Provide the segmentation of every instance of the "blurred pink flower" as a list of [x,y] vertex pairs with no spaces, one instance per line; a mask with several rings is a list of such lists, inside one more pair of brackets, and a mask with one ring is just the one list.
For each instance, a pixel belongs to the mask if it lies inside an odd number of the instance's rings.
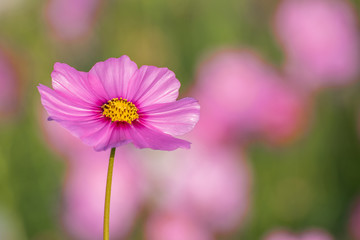
[[290,76],[302,84],[311,88],[332,85],[338,85],[347,83],[352,80],[359,73],[360,53],[360,42],[356,16],[353,9],[346,0],[284,0],[280,5],[275,17],[275,29],[281,43],[285,51],[286,61],[285,66]]
[[[108,157],[109,153],[103,152],[95,152],[88,150],[80,152],[73,156],[67,177],[64,192],[64,208],[62,212],[65,227],[68,232],[77,239],[92,240],[102,239],[103,223],[105,187],[107,169],[107,162],[102,160]],[[143,173],[137,161],[135,153],[125,147],[119,149],[115,157],[114,172],[111,199],[110,228],[110,235],[116,238],[125,236],[131,229],[135,218],[141,207],[144,195],[143,188]]]
[[147,222],[146,227],[146,235],[145,239],[148,240],[205,240],[213,240],[212,234],[208,232],[200,225],[190,217],[185,215],[182,213],[175,213],[159,212],[151,215]]
[[291,140],[300,134],[304,127],[308,113],[308,105],[307,100],[293,89],[283,84],[276,82],[267,88],[262,97],[264,102],[264,108],[260,110],[258,114],[259,124],[259,131],[265,139],[273,143],[282,143]]
[[202,146],[200,142],[193,138],[194,145],[191,151],[180,151],[158,154],[156,156],[156,161],[148,161],[150,176],[150,182],[152,183],[154,196],[157,208],[168,211],[174,211],[181,212],[191,217],[212,232],[223,232],[230,231],[239,226],[248,210],[249,206],[250,184],[251,174],[247,165],[241,155],[236,151],[229,147],[222,147],[214,148]]
[[0,48],[0,86],[1,84],[0,91],[0,116],[7,115],[13,113],[17,109],[19,102],[18,103],[19,87],[19,81],[17,73],[15,67],[12,62],[7,52]]
[[281,142],[292,137],[301,129],[306,111],[306,102],[304,97],[289,86],[284,81],[273,68],[265,63],[255,54],[249,51],[242,51],[230,49],[217,52],[201,64],[197,73],[197,82],[193,92],[202,105],[202,116],[197,129],[195,129],[196,134],[204,135],[203,139],[209,142],[214,141],[215,143],[220,142],[225,138],[232,135],[239,136],[246,139],[254,135],[265,137],[272,141]]
[[184,98],[177,101],[180,86],[180,82],[176,78],[174,73],[166,68],[160,68],[153,66],[143,66],[139,68],[128,56],[124,55],[119,58],[111,58],[95,64],[88,73],[79,71],[63,63],[55,63],[54,70],[51,75],[53,89],[40,84],[38,88],[42,103],[49,115],[49,120],[54,120],[73,134],[78,137],[87,145],[91,146],[97,151],[102,151],[131,143],[138,148],[149,148],[157,150],[174,150],[178,148],[190,148],[190,142],[173,137],[182,135],[192,130],[199,118],[200,107],[196,99],[190,98]]
[[359,197],[356,201],[351,213],[351,217],[349,223],[349,231],[354,240],[360,240],[360,199]]
[[332,236],[326,232],[322,230],[318,229],[312,229],[305,231],[300,234],[294,234],[289,232],[285,230],[275,230],[268,234],[267,235],[264,239],[265,240],[333,240]]
[[103,0],[49,0],[45,9],[46,13],[47,21],[51,28],[54,34],[59,38],[63,40],[75,40],[85,36],[90,33],[93,27],[95,20],[97,12]]

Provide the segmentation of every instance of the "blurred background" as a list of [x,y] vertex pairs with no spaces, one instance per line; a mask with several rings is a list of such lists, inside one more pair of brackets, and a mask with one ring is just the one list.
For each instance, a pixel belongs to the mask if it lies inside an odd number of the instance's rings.
[[84,240],[101,239],[105,184],[109,152],[95,152],[65,131],[55,122],[48,122],[36,86],[40,83],[50,86],[54,62],[64,62],[82,71],[89,71],[96,62],[126,54],[139,65],[151,65],[170,68],[182,84],[179,95],[193,97],[199,100],[201,107],[201,119],[193,132],[183,137],[192,142],[192,149],[169,152],[138,150],[128,146],[117,149],[112,192],[110,239],[147,240],[305,240],[360,240],[360,81],[359,0],[170,0],[48,0],[38,1],[16,0],[0,0],[0,239],[15,240],[79,239]]

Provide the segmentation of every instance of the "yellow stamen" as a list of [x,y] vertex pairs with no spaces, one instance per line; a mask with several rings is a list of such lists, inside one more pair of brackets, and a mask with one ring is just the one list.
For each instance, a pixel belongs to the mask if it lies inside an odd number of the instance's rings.
[[126,99],[119,98],[113,98],[101,107],[103,111],[102,114],[103,116],[111,118],[112,123],[113,122],[118,121],[122,122],[126,122],[130,124],[135,120],[139,118],[138,112],[137,114],[138,109],[134,104]]

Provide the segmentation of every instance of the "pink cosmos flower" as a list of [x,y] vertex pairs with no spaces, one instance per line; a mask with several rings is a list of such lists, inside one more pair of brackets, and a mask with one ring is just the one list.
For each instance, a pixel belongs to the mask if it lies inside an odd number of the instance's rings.
[[291,88],[271,66],[263,61],[257,54],[246,50],[226,49],[215,52],[205,61],[201,63],[197,73],[197,82],[193,93],[202,104],[202,117],[199,125],[195,131],[199,135],[203,135],[206,141],[213,141],[217,144],[227,138],[240,136],[244,141],[254,136],[264,137],[272,142],[280,143],[291,138],[297,134],[303,125],[303,121],[307,111],[307,104],[304,96],[300,93]]
[[148,220],[146,225],[146,229],[145,233],[146,235],[145,239],[148,240],[205,240],[213,240],[212,234],[205,229],[199,224],[190,217],[183,213],[177,212],[157,212],[152,214]]
[[311,229],[299,234],[294,234],[285,230],[275,230],[268,234],[264,239],[265,240],[333,240],[332,236],[326,232],[320,229]]
[[139,69],[129,57],[125,55],[119,58],[112,58],[94,65],[88,73],[79,71],[65,64],[56,63],[52,75],[52,89],[40,84],[39,89],[42,103],[49,115],[49,120],[55,120],[74,135],[78,137],[86,144],[94,147],[95,151],[100,151],[120,146],[132,142],[137,148],[149,148],[161,150],[173,150],[179,148],[189,148],[191,143],[171,136],[187,133],[192,129],[199,119],[200,106],[194,98],[185,98],[177,100],[180,83],[176,78],[174,73],[166,68],[159,68],[152,66],[143,66]]
[[296,80],[303,85],[311,88],[332,85],[339,85],[349,83],[359,72],[358,68],[360,61],[360,42],[356,16],[353,9],[346,0],[284,0],[280,5],[275,16],[275,29],[281,43],[285,51],[286,61],[285,66],[289,74]]
[[[104,152],[95,152],[87,150],[88,151],[80,151],[74,154],[70,158],[70,165],[65,184],[64,193],[64,206],[62,212],[64,226],[69,233],[77,239],[90,240],[102,239],[102,225],[104,210],[104,200],[107,163],[101,160],[108,157],[108,153]],[[115,239],[126,236],[130,231],[134,223],[136,216],[140,209],[144,198],[143,185],[143,175],[141,167],[138,163],[138,156],[130,149],[126,147],[117,150],[118,154],[115,157],[114,171],[115,171],[111,197],[110,232],[111,236]]]

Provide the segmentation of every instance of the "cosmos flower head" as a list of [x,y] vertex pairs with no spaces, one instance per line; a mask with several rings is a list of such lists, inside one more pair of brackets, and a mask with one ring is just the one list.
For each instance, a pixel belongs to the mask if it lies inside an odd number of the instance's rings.
[[178,148],[190,148],[190,142],[173,137],[191,131],[199,119],[200,106],[194,98],[184,98],[177,101],[180,84],[173,72],[168,69],[145,65],[139,68],[129,57],[125,55],[119,58],[111,58],[103,62],[96,63],[89,72],[82,72],[62,63],[55,63],[54,70],[51,75],[53,89],[40,84],[38,88],[41,96],[41,102],[49,115],[48,119],[56,121],[74,135],[78,137],[86,144],[93,147],[97,151],[101,151],[127,144],[132,143],[139,148],[149,148],[159,150],[174,150]]

